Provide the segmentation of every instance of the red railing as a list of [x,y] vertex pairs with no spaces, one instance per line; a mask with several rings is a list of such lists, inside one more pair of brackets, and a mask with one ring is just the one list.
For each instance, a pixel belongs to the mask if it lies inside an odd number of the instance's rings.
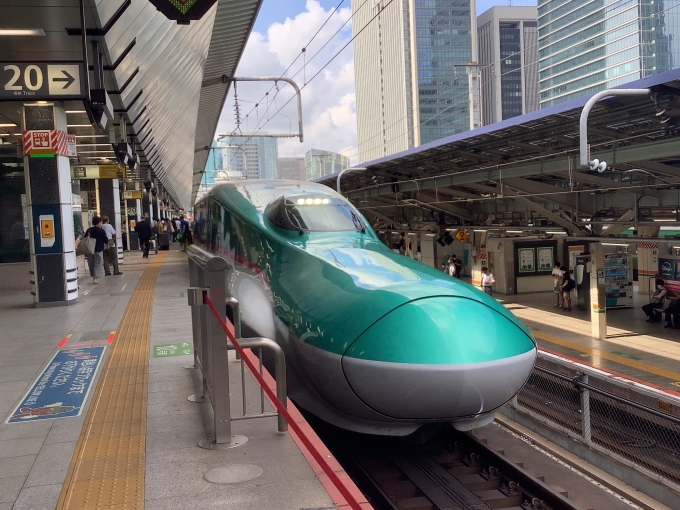
[[225,321],[220,315],[206,294],[204,294],[204,302],[208,306],[212,313],[255,379],[267,395],[269,399],[274,405],[279,413],[283,415],[290,428],[292,429],[344,498],[353,510],[361,510],[361,507],[352,494],[343,483],[324,458],[316,449],[312,443],[305,435],[288,411],[269,387],[252,362],[247,356]]

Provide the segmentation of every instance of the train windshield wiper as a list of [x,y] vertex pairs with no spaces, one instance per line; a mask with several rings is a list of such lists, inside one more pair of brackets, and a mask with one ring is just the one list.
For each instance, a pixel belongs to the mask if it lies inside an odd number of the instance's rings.
[[350,214],[357,231],[365,235],[366,231],[366,230],[365,226],[358,216],[357,216],[355,212],[350,210]]

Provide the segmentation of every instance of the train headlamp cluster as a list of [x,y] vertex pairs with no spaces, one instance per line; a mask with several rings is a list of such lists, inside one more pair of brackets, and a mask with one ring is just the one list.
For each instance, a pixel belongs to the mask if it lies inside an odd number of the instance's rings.
[[299,205],[326,205],[330,204],[330,199],[326,198],[320,199],[322,198],[300,198],[296,200],[296,204]]

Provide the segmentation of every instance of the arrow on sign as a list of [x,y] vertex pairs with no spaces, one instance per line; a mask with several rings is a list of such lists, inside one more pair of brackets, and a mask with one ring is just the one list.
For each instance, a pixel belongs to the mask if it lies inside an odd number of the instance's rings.
[[61,77],[53,78],[53,80],[51,81],[58,82],[65,82],[64,87],[63,85],[62,89],[66,89],[72,85],[75,81],[75,78],[65,70],[61,70],[61,71],[65,77]]

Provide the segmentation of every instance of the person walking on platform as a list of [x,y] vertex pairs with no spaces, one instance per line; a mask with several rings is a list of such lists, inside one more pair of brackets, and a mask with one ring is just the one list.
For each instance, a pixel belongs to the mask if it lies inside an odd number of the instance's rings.
[[663,279],[656,279],[656,289],[651,298],[651,302],[641,307],[647,317],[647,322],[657,322],[661,320],[656,315],[655,310],[662,307],[666,298],[667,292],[665,288],[665,284]]
[[173,236],[173,242],[177,241],[177,237],[179,232],[180,232],[180,223],[179,219],[176,217],[172,219],[172,223],[174,227]]
[[453,255],[453,261],[452,261],[455,267],[455,274],[456,278],[460,279],[461,278],[463,263],[461,259],[456,256],[458,255]]
[[150,247],[150,240],[152,236],[152,230],[148,215],[146,213],[143,220],[137,223],[135,227],[135,231],[137,232],[140,245],[140,247],[143,247],[143,258],[148,258],[149,251]]
[[561,288],[562,284],[563,272],[559,261],[555,261],[554,267],[552,271],[552,275],[554,282],[553,292],[555,293],[556,303],[553,308],[564,308],[562,296],[563,292]]
[[493,275],[489,270],[488,267],[485,266],[481,268],[482,274],[481,284],[483,291],[487,294],[491,296],[492,294],[492,285],[495,283],[495,279]]
[[455,266],[453,257],[449,257],[448,261],[447,272],[451,277],[456,277],[456,266]]
[[101,217],[102,223],[102,228],[105,232],[108,240],[107,247],[103,252],[104,260],[104,271],[105,275],[111,275],[110,269],[110,265],[112,262],[114,269],[113,275],[123,275],[119,270],[119,265],[117,248],[116,243],[116,233],[114,228],[109,222],[109,218],[105,215]]
[[562,294],[563,302],[563,307],[564,311],[571,311],[571,292],[575,287],[575,282],[571,277],[568,270],[563,266],[561,266],[560,269],[563,274],[562,279],[562,283],[560,289]]
[[108,239],[106,233],[101,226],[101,218],[98,216],[94,216],[92,220],[92,226],[85,232],[83,237],[90,237],[96,240],[95,249],[94,254],[87,256],[90,273],[93,278],[93,283],[97,285],[102,276],[103,262],[103,253],[108,245]]
[[179,219],[180,219],[180,232],[182,240],[181,242],[183,246],[183,250],[181,251],[186,251],[187,246],[194,243],[193,242],[188,221],[187,222],[185,218],[182,214]]

